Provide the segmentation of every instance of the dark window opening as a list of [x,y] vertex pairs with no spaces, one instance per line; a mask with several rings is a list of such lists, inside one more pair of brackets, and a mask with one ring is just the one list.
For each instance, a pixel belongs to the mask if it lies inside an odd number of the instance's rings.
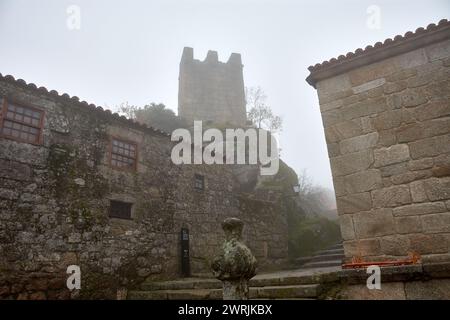
[[137,148],[136,144],[129,142],[124,141],[113,138],[111,144],[111,166],[121,169],[128,169],[135,170],[137,161]]
[[2,136],[8,137],[19,141],[36,144],[40,143],[41,133],[43,125],[43,119],[44,111],[10,102],[3,98],[2,118],[0,130]]
[[205,188],[205,180],[203,175],[195,174],[194,181],[194,185],[195,189],[200,190],[204,190]]
[[115,218],[127,219],[131,219],[131,211],[132,203],[122,202],[123,201],[110,200],[110,205],[109,216]]

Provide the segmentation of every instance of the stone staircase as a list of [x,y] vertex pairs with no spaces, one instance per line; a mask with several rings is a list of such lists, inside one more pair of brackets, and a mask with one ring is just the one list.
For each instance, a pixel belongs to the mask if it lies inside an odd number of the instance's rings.
[[[317,299],[321,292],[321,287],[320,283],[326,278],[333,277],[340,269],[340,267],[332,267],[330,268],[325,268],[276,272],[258,275],[251,279],[250,284],[250,299]],[[222,284],[219,280],[208,278],[185,278],[183,279],[160,282],[153,282],[147,281],[142,284],[139,290],[128,292],[127,298],[131,300],[152,300],[156,299],[165,300],[193,300],[222,299]]]
[[312,268],[335,267],[342,265],[342,261],[344,257],[344,251],[343,247],[341,243],[332,246],[324,250],[318,251],[309,257],[305,257],[299,258],[295,260],[295,266],[307,269]]

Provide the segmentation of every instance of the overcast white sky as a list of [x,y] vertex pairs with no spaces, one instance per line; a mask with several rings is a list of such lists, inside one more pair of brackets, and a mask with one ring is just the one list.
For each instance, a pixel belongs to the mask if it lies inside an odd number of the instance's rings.
[[[305,168],[315,183],[328,187],[333,187],[316,93],[305,81],[308,66],[405,32],[450,17],[450,0],[408,1],[404,0],[374,1],[354,0],[338,1],[190,0],[182,1],[162,0],[156,1],[120,0],[38,0],[0,0],[0,72],[55,90],[77,96],[91,103],[113,106],[125,101],[140,106],[150,102],[162,102],[177,112],[178,68],[183,46],[193,47],[195,58],[203,60],[209,49],[218,51],[220,60],[226,61],[232,52],[241,53],[244,66],[244,79],[246,86],[261,86],[268,96],[268,101],[274,110],[284,118],[284,129],[281,136],[282,158],[299,173]],[[81,11],[81,30],[70,30],[66,24],[68,16],[66,10],[71,5],[78,5]],[[380,30],[367,28],[367,8],[376,4],[381,10],[381,26]]]

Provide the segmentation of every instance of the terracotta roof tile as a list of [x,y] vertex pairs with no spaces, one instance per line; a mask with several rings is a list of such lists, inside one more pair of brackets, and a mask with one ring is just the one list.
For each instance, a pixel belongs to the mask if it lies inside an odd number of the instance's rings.
[[[349,64],[358,59],[370,55],[376,55],[376,53],[389,50],[392,48],[398,48],[401,44],[417,40],[428,34],[434,33],[437,31],[444,31],[447,29],[447,35],[450,39],[450,22],[446,19],[442,19],[437,25],[433,23],[428,25],[426,28],[418,28],[415,32],[409,31],[403,35],[396,35],[393,39],[389,38],[383,42],[378,42],[373,45],[369,45],[364,48],[365,49],[359,48],[352,52],[348,52],[345,56],[341,55],[337,58],[333,58],[327,61],[324,61],[313,66],[308,67],[308,69],[311,73],[306,80],[310,84],[314,86],[318,79],[316,79],[314,75],[326,69],[334,68],[345,64]],[[392,55],[400,54],[398,50]]]
[[88,111],[93,112],[97,112],[102,114],[113,119],[123,122],[131,127],[135,127],[146,132],[155,133],[166,136],[170,136],[170,134],[156,128],[150,127],[143,123],[130,119],[128,119],[124,116],[117,113],[112,113],[109,109],[104,109],[100,106],[96,106],[85,101],[82,101],[76,96],[69,97],[71,96],[66,93],[60,94],[55,90],[48,91],[45,87],[38,87],[33,83],[26,83],[26,81],[22,79],[16,79],[12,76],[8,75],[3,76],[0,72],[0,80],[4,80],[6,81],[37,92],[43,93],[52,98],[57,99],[63,103],[72,103],[87,109]]

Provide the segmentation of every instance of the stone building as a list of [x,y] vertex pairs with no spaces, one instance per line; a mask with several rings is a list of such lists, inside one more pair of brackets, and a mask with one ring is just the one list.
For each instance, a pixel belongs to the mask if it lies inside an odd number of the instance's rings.
[[310,67],[310,74],[307,81],[317,89],[336,195],[346,259],[359,258],[366,260],[396,260],[404,258],[411,253],[420,253],[423,262],[450,260],[450,39],[450,22],[443,20],[437,25],[433,24],[385,41]]
[[205,60],[200,61],[193,58],[193,48],[185,47],[183,51],[182,58],[180,64],[179,81],[178,114],[189,122],[196,120],[211,121],[215,123],[229,124],[234,126],[241,127],[246,125],[245,95],[244,90],[243,71],[243,67],[240,54],[235,53],[231,54],[229,60],[225,63],[218,61],[218,55],[216,51],[209,51]]
[[2,107],[0,125],[0,298],[70,298],[70,292],[66,286],[66,268],[72,264],[81,266],[82,280],[81,297],[90,298],[115,297],[117,287],[131,288],[147,278],[156,279],[174,278],[180,275],[181,256],[180,237],[181,228],[189,229],[190,251],[190,265],[192,273],[200,273],[209,271],[209,263],[222,241],[221,222],[227,217],[236,216],[245,222],[244,238],[258,259],[261,268],[277,266],[287,258],[287,223],[275,192],[261,190],[253,195],[238,193],[239,186],[229,166],[213,165],[174,165],[170,157],[173,144],[167,134],[130,120],[70,96],[52,91],[0,74],[0,102]]

